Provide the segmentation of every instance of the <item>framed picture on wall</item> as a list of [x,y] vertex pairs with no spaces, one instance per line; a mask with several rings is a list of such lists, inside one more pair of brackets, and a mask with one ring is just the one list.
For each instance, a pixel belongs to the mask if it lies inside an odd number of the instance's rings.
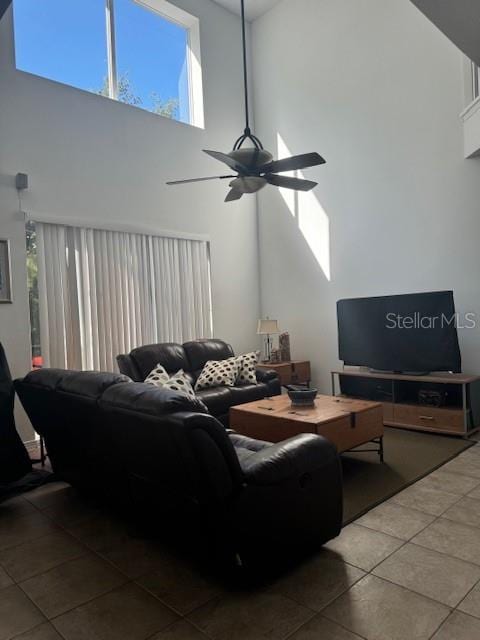
[[0,238],[0,303],[12,303],[11,265],[10,260],[10,249],[9,240]]

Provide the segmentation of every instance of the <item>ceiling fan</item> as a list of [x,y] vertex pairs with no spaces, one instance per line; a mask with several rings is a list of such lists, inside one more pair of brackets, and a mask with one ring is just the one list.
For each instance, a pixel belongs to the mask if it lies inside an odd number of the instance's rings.
[[[279,173],[307,168],[323,164],[327,162],[317,153],[313,152],[275,161],[272,154],[263,148],[261,141],[253,134],[250,128],[247,67],[246,34],[246,25],[244,0],[240,0],[241,4],[245,105],[246,124],[243,134],[237,139],[231,152],[225,153],[204,149],[205,153],[222,162],[236,173],[232,174],[166,182],[169,186],[218,179],[232,179],[229,184],[230,190],[224,202],[239,200],[244,194],[258,192],[268,184],[289,189],[304,191],[310,191],[318,184],[312,181],[279,175]],[[247,139],[254,145],[242,148]]]

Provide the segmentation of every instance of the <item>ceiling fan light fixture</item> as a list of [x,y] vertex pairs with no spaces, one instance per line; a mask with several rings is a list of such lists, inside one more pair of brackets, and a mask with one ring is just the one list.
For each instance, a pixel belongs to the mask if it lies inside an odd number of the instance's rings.
[[246,177],[240,177],[236,178],[229,183],[229,186],[236,191],[242,192],[243,194],[247,194],[255,193],[259,191],[265,187],[268,183],[266,179],[262,177],[257,177],[250,176]]

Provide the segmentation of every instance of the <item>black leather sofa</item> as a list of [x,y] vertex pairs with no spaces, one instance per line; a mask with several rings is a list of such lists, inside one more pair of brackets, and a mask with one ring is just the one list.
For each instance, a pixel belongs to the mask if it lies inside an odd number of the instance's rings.
[[[222,340],[214,339],[206,339],[188,342],[181,345],[174,343],[153,344],[136,348],[127,355],[118,355],[117,360],[120,372],[128,376],[134,381],[143,382],[157,364],[161,364],[170,375],[182,368],[194,385],[205,364],[209,360],[223,360],[235,356],[231,346]],[[231,387],[222,386],[198,391],[197,394],[207,407],[210,413],[219,419],[223,424],[228,425],[228,415],[230,407],[262,399],[269,396],[279,395],[281,391],[280,381],[277,372],[269,370],[256,370],[257,384]]]
[[2,345],[0,342],[0,485],[17,481],[32,470],[32,465],[27,451],[16,429],[14,414],[14,386],[6,356]]
[[202,404],[172,391],[134,382],[120,374],[64,371],[55,369],[44,369],[29,373],[24,379],[15,381],[15,388],[36,431],[44,437],[53,469],[60,478],[126,511],[145,514],[159,523],[162,531],[172,528],[183,532],[190,541],[204,537],[215,548],[222,548],[232,557],[237,554],[242,558],[263,555],[278,548],[297,550],[320,545],[339,534],[342,520],[342,487],[340,463],[334,446],[321,436],[305,434],[274,445],[244,437],[228,430],[213,416],[202,412]]

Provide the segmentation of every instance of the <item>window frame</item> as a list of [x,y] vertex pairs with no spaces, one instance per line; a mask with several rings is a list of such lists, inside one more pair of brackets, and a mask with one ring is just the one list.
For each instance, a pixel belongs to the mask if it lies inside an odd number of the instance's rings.
[[480,97],[480,68],[475,62],[471,61],[471,69],[472,89],[473,101]]
[[[200,25],[198,17],[196,17],[166,0],[131,0],[138,5],[158,14],[163,18],[178,25],[187,31],[187,68],[190,124],[200,128],[204,128],[203,86],[200,43]],[[116,0],[105,0],[114,3]]]
[[[187,36],[187,49],[186,53],[187,67],[188,99],[188,108],[189,118],[187,122],[173,118],[167,118],[174,121],[204,129],[204,114],[203,87],[200,43],[200,29],[199,18],[187,12],[166,0],[130,0],[137,5],[186,30]],[[118,76],[116,46],[115,17],[115,0],[103,0],[105,13],[105,31],[107,58],[107,84],[108,96],[102,96],[118,101]],[[81,91],[87,90],[67,85]],[[63,84],[67,84],[58,80],[51,80]],[[140,108],[136,105],[128,105]],[[148,108],[143,110],[148,112]]]

